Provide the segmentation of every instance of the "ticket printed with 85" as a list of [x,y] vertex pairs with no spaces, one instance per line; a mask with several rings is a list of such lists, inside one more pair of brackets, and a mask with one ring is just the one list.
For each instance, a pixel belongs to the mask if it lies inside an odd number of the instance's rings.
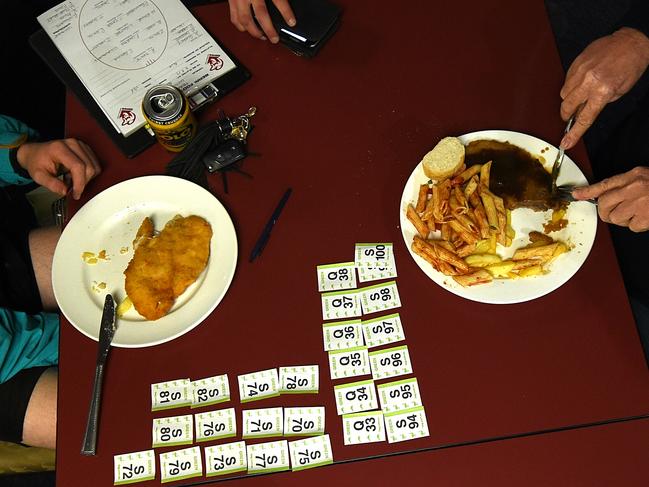
[[334,393],[336,401],[338,415],[348,414],[356,412],[369,411],[378,407],[374,381],[370,379],[356,382],[341,384],[334,387]]
[[290,458],[287,440],[281,440],[272,442],[254,444],[247,446],[247,453],[248,473],[253,474],[269,473],[289,470],[290,466]]
[[331,378],[335,379],[367,375],[371,373],[369,358],[367,347],[355,347],[350,349],[330,351],[328,353]]
[[380,411],[372,411],[370,412],[363,412],[348,414],[343,416],[343,422],[344,444],[349,445],[365,443],[381,442],[386,440],[383,413]]
[[268,408],[245,410],[242,411],[242,434],[244,439],[253,438],[264,438],[282,436],[284,423],[283,414],[283,408],[278,407],[274,408]]
[[351,320],[323,323],[323,338],[325,351],[347,349],[364,345],[364,338],[360,319]]
[[306,407],[284,408],[284,436],[312,436],[324,434],[325,428],[325,407]]
[[236,436],[237,432],[235,408],[228,408],[226,409],[218,410],[201,413],[195,415],[195,430],[197,442],[212,441]]
[[183,407],[192,405],[191,386],[191,381],[188,379],[179,379],[170,381],[152,384],[151,387],[152,407],[152,411]]
[[299,394],[318,393],[319,389],[319,365],[306,365],[304,366],[299,366],[279,367],[280,394]]
[[279,396],[279,378],[277,368],[241,375],[238,377],[240,400],[243,403],[259,400],[271,397]]
[[163,483],[181,480],[201,476],[203,473],[201,453],[201,448],[197,446],[189,448],[160,454],[161,483]]
[[410,440],[429,436],[429,432],[425,412],[423,406],[419,406],[414,408],[392,412],[385,414],[385,425],[387,432],[388,443],[392,443]]
[[329,434],[321,436],[289,442],[289,448],[292,468],[292,472],[322,466],[333,463],[333,457]]
[[142,451],[124,454],[114,456],[114,485],[121,485],[145,481],[155,479],[156,473],[156,469],[155,454],[153,450]]
[[192,394],[192,408],[207,406],[230,401],[230,391],[228,378],[227,374],[216,376],[197,380],[191,382]]
[[247,470],[247,459],[246,446],[244,441],[239,441],[231,443],[206,447],[204,450],[205,454],[206,472],[207,477],[229,474],[237,472],[242,472]]
[[317,266],[318,284],[318,288],[320,292],[347,289],[353,289],[357,287],[356,278],[356,271],[354,262],[349,262],[345,263],[331,264]]
[[183,415],[174,417],[156,418],[153,421],[153,447],[172,446],[185,445],[193,443],[193,415]]

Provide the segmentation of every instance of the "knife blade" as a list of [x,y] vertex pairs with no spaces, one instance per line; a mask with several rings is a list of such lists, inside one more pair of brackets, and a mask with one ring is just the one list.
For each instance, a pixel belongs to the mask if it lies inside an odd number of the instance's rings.
[[100,325],[100,330],[98,342],[98,349],[94,381],[86,428],[81,451],[82,455],[95,455],[96,451],[96,446],[99,414],[104,370],[110,347],[116,329],[115,322],[115,304],[112,295],[108,293],[105,299]]

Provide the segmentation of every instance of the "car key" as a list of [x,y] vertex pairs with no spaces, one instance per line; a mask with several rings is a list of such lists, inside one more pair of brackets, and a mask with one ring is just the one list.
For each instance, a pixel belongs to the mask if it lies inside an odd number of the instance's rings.
[[233,138],[226,140],[218,145],[215,149],[207,152],[203,157],[203,162],[210,173],[213,173],[227,167],[236,162],[245,158],[247,154],[243,140]]

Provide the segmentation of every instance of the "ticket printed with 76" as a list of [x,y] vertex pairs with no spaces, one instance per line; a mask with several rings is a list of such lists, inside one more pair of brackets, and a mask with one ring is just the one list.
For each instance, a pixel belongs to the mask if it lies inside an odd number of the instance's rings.
[[393,249],[392,243],[357,243],[355,246],[355,263],[358,268],[364,267],[381,268],[395,268]]
[[163,483],[181,480],[201,476],[203,473],[201,453],[200,447],[194,447],[160,454],[161,483]]
[[271,397],[279,396],[279,378],[277,368],[265,370],[237,376],[238,377],[240,400],[243,403],[259,400]]
[[333,457],[329,434],[321,436],[289,442],[289,448],[291,460],[292,471],[297,471],[322,466],[333,463]]
[[343,422],[344,444],[349,445],[365,443],[380,442],[386,440],[383,413],[380,411],[373,411],[369,412],[363,412],[348,414],[343,416]]
[[196,380],[191,382],[192,394],[192,408],[207,406],[229,401],[230,395],[229,383],[227,374]]
[[247,446],[248,466],[248,473],[253,474],[269,473],[289,470],[290,466],[290,458],[287,440],[281,440],[272,442],[260,443]]
[[274,408],[268,408],[245,410],[242,411],[242,430],[244,439],[253,438],[264,438],[282,436],[284,423],[283,416],[283,408],[278,407]]
[[363,320],[361,324],[366,344],[369,348],[405,340],[405,335],[399,314],[395,313],[396,314],[386,315],[368,320]]
[[387,432],[388,443],[392,443],[410,440],[429,436],[429,432],[425,412],[423,406],[400,411],[396,411],[385,414],[385,425]]
[[393,377],[413,373],[407,345],[396,347],[374,351],[369,353],[372,375],[375,380]]
[[417,379],[411,378],[381,384],[377,387],[382,411],[386,413],[414,408],[422,405]]
[[179,379],[170,381],[152,384],[151,387],[152,407],[152,411],[162,410],[188,406],[192,405],[191,386],[191,381],[188,379]]
[[228,408],[226,409],[218,410],[201,413],[195,415],[195,429],[197,442],[212,441],[236,436],[237,433],[235,408]]
[[299,394],[318,393],[319,389],[319,365],[306,365],[304,366],[299,366],[279,367],[280,394]]
[[354,261],[344,263],[321,265],[317,266],[318,282],[318,288],[320,292],[347,289],[353,289],[357,287],[356,278],[356,270]]
[[153,421],[153,447],[172,446],[185,445],[193,443],[193,415],[178,416],[161,418],[155,418]]
[[396,281],[390,281],[385,283],[375,285],[362,288],[357,291],[360,295],[361,299],[361,305],[363,314],[367,314],[401,307],[401,303],[397,287]]
[[325,428],[325,407],[306,407],[284,408],[284,436],[311,436],[324,434]]
[[374,382],[372,379],[361,381],[341,384],[334,387],[334,393],[336,401],[338,415],[348,414],[356,412],[369,411],[377,408],[378,406]]
[[328,320],[361,317],[363,312],[361,304],[360,295],[356,289],[352,291],[338,291],[322,293],[321,295],[322,315],[324,320]]
[[155,479],[156,473],[156,466],[154,450],[149,450],[118,455],[114,455],[114,485],[123,485]]
[[371,372],[367,347],[355,347],[350,349],[330,351],[328,353],[331,378],[336,379],[359,376],[365,375],[369,375]]
[[240,441],[231,443],[206,447],[204,450],[205,454],[206,472],[207,477],[222,475],[245,471],[247,470],[247,459],[246,446],[244,441]]
[[364,338],[360,319],[331,322],[323,324],[323,338],[325,351],[347,349],[364,345]]

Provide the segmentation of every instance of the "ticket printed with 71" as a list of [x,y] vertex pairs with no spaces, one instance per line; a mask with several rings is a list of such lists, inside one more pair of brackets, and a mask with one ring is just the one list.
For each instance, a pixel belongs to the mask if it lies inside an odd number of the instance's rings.
[[227,374],[196,380],[191,382],[192,390],[192,408],[207,406],[229,401],[230,395],[229,383]]
[[299,366],[279,367],[280,394],[299,394],[318,393],[319,389],[319,365],[306,365],[304,366]]
[[350,383],[341,384],[334,387],[334,393],[336,401],[338,415],[348,414],[356,412],[369,411],[378,407],[374,381],[372,379]]
[[429,436],[429,432],[425,412],[423,406],[420,406],[410,409],[392,412],[385,414],[385,425],[387,432],[388,443],[392,443],[410,440]]
[[237,376],[238,377],[240,400],[243,403],[259,400],[271,397],[279,396],[279,381],[277,368],[265,370]]
[[274,408],[269,408],[245,410],[242,411],[242,434],[244,439],[253,438],[264,438],[282,436],[284,423],[283,416],[283,408],[278,407]]
[[322,316],[324,320],[329,320],[347,318],[353,318],[362,316],[362,309],[360,295],[357,289],[350,291],[338,291],[321,293]]
[[382,411],[385,413],[413,408],[418,406],[422,406],[422,403],[416,378],[412,378],[380,384],[378,387],[378,393]]
[[191,381],[188,379],[179,379],[170,381],[152,384],[151,388],[152,406],[152,411],[154,411],[189,406],[192,404],[191,387]]
[[185,445],[193,443],[193,415],[178,416],[161,418],[155,418],[153,421],[153,447],[172,446]]
[[324,434],[325,428],[325,407],[296,407],[294,408],[284,408],[284,436],[312,436]]
[[355,347],[350,349],[330,351],[328,353],[331,378],[336,379],[359,376],[365,375],[369,375],[371,372],[367,347]]
[[322,466],[333,463],[333,457],[329,434],[321,436],[289,442],[289,448],[291,460],[292,471],[297,471]]
[[161,483],[163,483],[181,480],[201,476],[203,473],[201,453],[201,448],[197,446],[189,448],[160,454]]
[[375,380],[393,377],[412,373],[412,368],[407,345],[374,351],[369,353],[372,375]]
[[395,314],[387,315],[368,320],[363,320],[361,324],[366,344],[369,348],[405,340],[405,335],[399,314]]
[[361,299],[361,305],[363,314],[367,314],[401,307],[401,303],[397,287],[396,281],[390,281],[385,283],[375,285],[362,288],[357,291],[360,295]]
[[343,416],[343,422],[344,444],[349,445],[365,443],[380,442],[386,440],[383,413],[380,411],[373,411],[369,412],[363,412],[348,414]]
[[323,338],[325,351],[347,349],[364,345],[364,338],[360,319],[351,320],[323,323]]
[[226,409],[218,410],[201,413],[195,415],[196,442],[212,441],[236,436],[237,433],[235,408],[228,408]]
[[231,443],[206,447],[204,450],[205,454],[206,472],[207,477],[222,475],[245,471],[247,470],[247,461],[246,446],[244,441],[240,441]]
[[357,285],[356,281],[355,262],[348,262],[346,263],[330,264],[317,266],[318,282],[318,288],[320,292],[347,289],[354,289]]
[[290,458],[287,440],[280,440],[280,441],[260,443],[247,446],[248,466],[248,473],[253,474],[269,473],[289,470],[290,466]]
[[396,268],[394,258],[392,243],[357,243],[355,246],[355,263],[358,268],[364,267],[379,268]]
[[134,452],[133,453],[117,455],[114,456],[114,485],[121,485],[156,479],[156,469],[155,454],[153,450]]

